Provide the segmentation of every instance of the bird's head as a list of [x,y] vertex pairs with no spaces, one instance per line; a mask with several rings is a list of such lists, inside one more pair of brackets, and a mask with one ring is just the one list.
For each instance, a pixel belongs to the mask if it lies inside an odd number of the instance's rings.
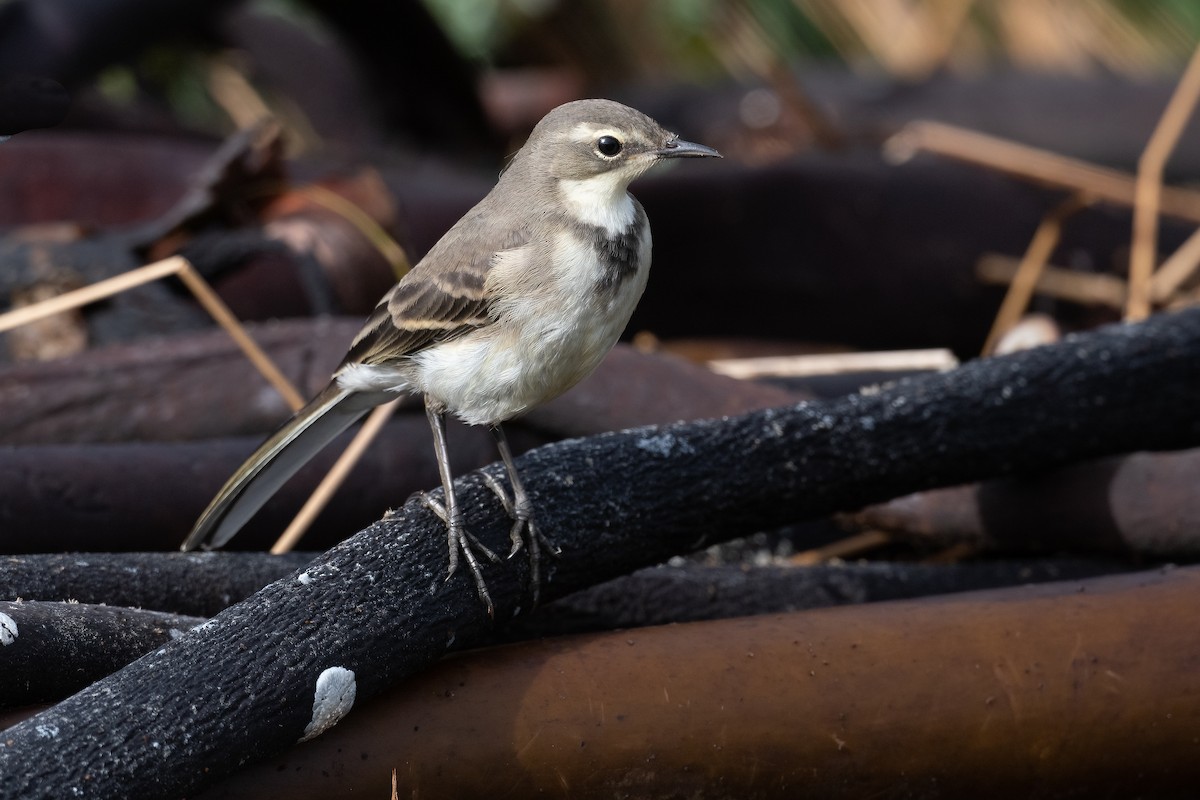
[[632,108],[610,100],[589,99],[566,103],[549,112],[536,126],[514,162],[545,177],[556,179],[565,191],[596,202],[617,202],[631,182],[664,159],[695,157],[721,157],[717,151],[706,146],[682,140],[646,115]]

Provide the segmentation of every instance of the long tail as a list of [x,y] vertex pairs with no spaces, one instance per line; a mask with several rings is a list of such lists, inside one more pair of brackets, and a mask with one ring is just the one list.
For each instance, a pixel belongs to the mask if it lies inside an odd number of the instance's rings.
[[258,448],[225,484],[199,518],[180,549],[187,551],[202,546],[207,548],[220,547],[233,537],[282,485],[330,441],[361,417],[368,409],[389,398],[385,395],[362,394],[340,387],[335,380]]

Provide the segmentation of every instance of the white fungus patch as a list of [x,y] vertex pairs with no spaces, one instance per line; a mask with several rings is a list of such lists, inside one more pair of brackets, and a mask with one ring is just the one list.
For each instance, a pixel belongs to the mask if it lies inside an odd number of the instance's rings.
[[298,582],[303,585],[307,585],[311,584],[313,579],[311,575],[306,571],[300,573],[297,577]]
[[16,621],[10,616],[0,612],[0,645],[7,646],[15,642],[19,635]]
[[314,695],[312,717],[299,741],[303,742],[317,737],[337,724],[352,708],[356,695],[355,672],[340,666],[325,669],[317,678]]

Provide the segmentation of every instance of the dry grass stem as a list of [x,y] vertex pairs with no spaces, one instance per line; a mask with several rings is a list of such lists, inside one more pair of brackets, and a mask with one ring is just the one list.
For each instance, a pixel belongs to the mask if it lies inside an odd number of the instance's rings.
[[892,541],[892,535],[884,531],[872,530],[853,535],[819,547],[797,553],[789,559],[789,563],[798,566],[808,566],[825,563],[835,559],[852,558],[885,545]]
[[[1035,293],[1086,305],[1098,305],[1120,310],[1125,306],[1127,294],[1127,283],[1114,275],[1084,273],[1062,267],[1047,266],[1042,269],[1034,287]],[[982,282],[997,285],[1008,285],[1013,281],[1020,268],[1020,260],[1007,256],[995,254],[984,254],[977,263],[976,274]]]
[[1163,169],[1200,97],[1200,47],[1197,47],[1139,160],[1136,184],[1128,298],[1124,317],[1131,322],[1143,319],[1151,312],[1152,287],[1151,283],[1156,256],[1159,211],[1161,203]]
[[710,360],[707,365],[715,372],[739,379],[752,379],[770,376],[781,377],[801,377],[872,371],[949,370],[957,366],[958,362],[953,353],[945,349],[927,349],[872,352],[862,352],[723,359]]
[[252,339],[236,317],[202,277],[185,258],[175,256],[127,272],[82,288],[0,315],[0,332],[8,330],[71,309],[92,303],[150,282],[171,276],[177,276],[193,294],[202,307],[228,332],[247,357],[281,395],[294,411],[304,405],[304,399],[291,383]]
[[320,185],[312,184],[298,191],[313,201],[340,215],[361,232],[390,264],[398,281],[412,268],[406,252],[380,224],[358,206],[340,195]]
[[1092,199],[1080,194],[1074,194],[1047,213],[1039,224],[1021,261],[998,311],[983,347],[983,355],[991,354],[1003,335],[1019,321],[1027,309],[1038,281],[1046,264],[1061,238],[1062,228],[1067,219],[1090,205]]
[[[936,122],[919,121],[907,124],[884,143],[884,154],[893,161],[904,162],[922,151],[985,167],[1022,179],[1054,187],[1086,193],[1097,200],[1132,207],[1135,201],[1135,178],[1127,173],[963,128]],[[1159,199],[1159,210],[1165,215],[1200,223],[1200,192],[1174,187],[1163,187]]]
[[1195,273],[1200,263],[1200,230],[1197,230],[1175,251],[1168,257],[1154,273],[1151,279],[1151,298],[1154,303],[1163,304],[1170,302],[1172,298]]

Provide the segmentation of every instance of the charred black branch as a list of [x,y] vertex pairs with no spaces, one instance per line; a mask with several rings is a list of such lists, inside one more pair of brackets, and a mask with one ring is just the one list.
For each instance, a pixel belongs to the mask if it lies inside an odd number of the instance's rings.
[[[564,550],[542,592],[550,599],[714,541],[939,485],[1045,468],[1085,458],[1143,449],[1182,448],[1200,443],[1195,397],[1200,389],[1200,310],[1190,310],[1127,326],[1116,326],[1016,355],[971,363],[951,372],[908,380],[871,394],[752,413],[722,420],[644,428],[553,444],[529,452],[517,461],[544,529]],[[336,722],[352,687],[358,703],[438,659],[448,648],[483,641],[493,628],[464,571],[445,581],[446,552],[443,526],[416,498],[396,513],[189,633],[32,719],[10,728],[0,738],[0,768],[12,796],[177,796]],[[510,525],[490,489],[475,472],[457,481],[468,527],[488,546],[502,550]],[[500,620],[525,611],[525,561],[519,557],[485,572]],[[52,740],[38,734],[48,726],[58,731]]]
[[178,614],[208,617],[245,598],[265,585],[302,567],[312,559],[312,553],[272,555],[265,553],[92,553],[9,556],[0,558],[0,600],[74,601],[78,603],[151,609]]
[[117,670],[142,655],[204,621],[200,618],[133,609],[71,603],[35,602],[0,602],[0,638],[6,682],[0,707],[5,709],[62,698]]

